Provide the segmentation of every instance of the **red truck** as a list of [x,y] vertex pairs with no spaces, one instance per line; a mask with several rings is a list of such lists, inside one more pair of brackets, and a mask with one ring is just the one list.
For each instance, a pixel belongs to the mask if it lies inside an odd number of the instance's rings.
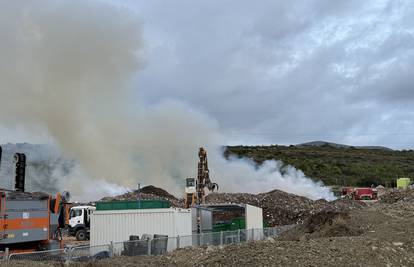
[[359,188],[345,187],[342,189],[342,193],[343,197],[349,197],[355,200],[376,200],[378,199],[377,190],[373,188]]
[[354,191],[355,192],[354,197],[355,200],[376,200],[377,198],[377,190],[373,188],[355,188]]

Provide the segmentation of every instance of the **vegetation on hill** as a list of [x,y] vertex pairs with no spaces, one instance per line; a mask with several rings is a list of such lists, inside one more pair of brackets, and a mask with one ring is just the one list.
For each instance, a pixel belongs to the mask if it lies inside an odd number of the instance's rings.
[[376,149],[370,149],[350,147],[335,147],[327,144],[320,146],[282,146],[278,145],[266,146],[229,146],[225,148],[225,157],[233,156],[250,158],[260,165],[262,163],[267,160],[280,160],[286,165],[291,165],[303,171],[305,175],[316,181],[322,180],[327,185],[335,185],[368,186],[381,184],[385,186],[393,186],[397,177],[414,177],[414,151],[410,150],[396,151],[398,150]]

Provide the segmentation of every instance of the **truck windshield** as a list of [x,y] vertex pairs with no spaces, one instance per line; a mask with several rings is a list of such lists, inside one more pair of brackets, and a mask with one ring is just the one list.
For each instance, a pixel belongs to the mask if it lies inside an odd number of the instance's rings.
[[72,209],[70,212],[70,218],[77,217],[77,216],[81,216],[82,214],[82,210],[80,209]]
[[187,179],[186,184],[187,187],[191,187],[195,186],[195,179]]

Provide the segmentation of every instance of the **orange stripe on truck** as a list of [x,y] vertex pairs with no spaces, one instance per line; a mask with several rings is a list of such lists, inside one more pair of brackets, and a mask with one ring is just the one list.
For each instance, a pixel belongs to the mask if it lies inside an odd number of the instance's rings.
[[27,229],[44,228],[49,228],[49,219],[46,217],[42,218],[36,218],[24,219],[20,218],[16,219],[7,219],[3,221],[3,225],[0,225],[0,229],[1,231],[8,230],[23,230]]

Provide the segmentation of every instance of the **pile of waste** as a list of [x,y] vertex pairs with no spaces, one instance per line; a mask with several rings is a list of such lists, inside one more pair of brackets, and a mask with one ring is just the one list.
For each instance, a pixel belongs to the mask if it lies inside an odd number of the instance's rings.
[[407,202],[414,202],[414,189],[409,189],[405,190],[395,190],[387,193],[382,196],[381,197],[381,202],[390,204],[400,202],[402,201]]
[[[335,210],[339,212],[351,209],[358,209],[366,205],[364,203],[348,199],[341,199],[331,202],[322,199],[314,201],[305,197],[295,195],[278,190],[274,190],[269,192],[257,194],[241,193],[212,193],[206,196],[206,204],[234,203],[241,204],[248,204],[259,207],[263,209],[263,217],[268,226],[277,226],[303,223],[308,217],[325,209]],[[152,200],[165,200],[169,201],[172,207],[184,207],[184,199],[177,198],[163,189],[150,185],[140,189],[140,191],[136,190],[117,196],[111,197],[105,197],[100,201],[127,200],[137,200],[138,198]]]
[[349,211],[340,211],[330,207],[331,208],[326,208],[314,214],[307,218],[303,224],[300,224],[289,230],[281,234],[278,240],[291,240],[295,241],[326,237],[356,236],[363,234],[360,228],[352,223],[351,218]]
[[165,200],[169,201],[172,207],[183,207],[184,203],[183,199],[179,199],[167,192],[166,190],[151,185],[142,188],[139,190],[135,190],[121,195],[110,197],[104,197],[99,201],[114,201],[135,200],[139,199],[146,200]]
[[229,203],[244,203],[259,207],[263,209],[263,216],[266,223],[270,226],[276,226],[302,223],[313,214],[317,213],[325,209],[340,211],[351,209],[358,209],[364,206],[363,203],[352,200],[342,199],[331,202],[321,199],[315,201],[304,197],[291,194],[278,190],[274,190],[269,192],[257,194],[239,193],[215,193],[209,194],[206,198],[206,202],[210,204]]

